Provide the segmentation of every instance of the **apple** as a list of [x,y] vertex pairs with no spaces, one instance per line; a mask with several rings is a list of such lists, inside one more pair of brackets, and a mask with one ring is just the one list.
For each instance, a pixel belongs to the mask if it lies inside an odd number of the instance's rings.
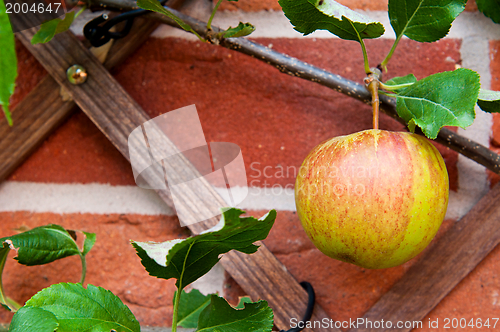
[[305,159],[297,176],[295,187],[295,197],[297,212],[303,227],[309,237],[318,249],[329,257],[370,269],[387,268],[403,264],[418,254],[431,242],[444,219],[448,203],[449,183],[446,167],[441,154],[427,139],[416,134],[373,129],[330,139],[316,146]]

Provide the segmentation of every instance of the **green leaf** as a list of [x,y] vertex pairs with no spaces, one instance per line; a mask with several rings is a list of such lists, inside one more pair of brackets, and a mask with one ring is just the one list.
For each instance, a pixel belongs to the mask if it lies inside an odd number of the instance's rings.
[[[177,326],[180,326],[184,328],[196,328],[198,325],[198,319],[201,312],[210,302],[210,295],[205,296],[200,292],[196,289],[192,289],[188,294],[183,290],[182,290],[178,312],[178,322]],[[175,301],[175,295],[174,298]]]
[[96,235],[95,233],[91,233],[85,232],[82,231],[82,232],[85,236],[84,245],[82,253],[85,256],[93,247],[96,241]]
[[226,38],[232,38],[241,37],[249,35],[255,31],[255,27],[250,23],[244,23],[240,22],[237,27],[234,28],[230,27],[224,32],[223,37]]
[[141,8],[163,14],[174,20],[181,28],[196,35],[200,39],[202,39],[192,28],[178,17],[161,5],[159,1],[155,0],[138,0],[137,5]]
[[220,255],[234,249],[249,254],[256,252],[258,247],[252,243],[266,238],[276,218],[276,211],[272,210],[259,220],[252,217],[239,217],[245,212],[238,209],[233,208],[224,210],[219,224],[210,230],[198,235],[184,240],[180,239],[161,243],[149,242],[131,242],[142,260],[141,262],[150,275],[160,278],[167,279],[173,278],[177,279],[176,286],[181,289],[207,273],[220,259]]
[[385,85],[394,86],[408,84],[416,83],[417,82],[417,78],[413,75],[415,74],[408,74],[408,75],[400,77],[395,77],[385,82]]
[[472,124],[475,117],[474,107],[477,100],[480,85],[479,76],[476,72],[468,69],[461,68],[454,71],[438,73],[427,77],[415,83],[409,87],[398,91],[397,100],[397,112],[408,124],[412,119],[415,125],[419,126],[427,137],[432,139],[436,138],[439,131],[443,126],[458,126],[464,128]]
[[5,243],[8,239],[17,250],[17,257],[14,258],[21,264],[29,266],[36,265],[46,264],[62,258],[74,255],[79,255],[80,253],[78,246],[68,232],[60,226],[52,224],[50,225],[38,227],[22,233],[0,239],[0,243]]
[[15,43],[14,36],[6,10],[5,5],[3,0],[0,0],[0,105],[2,106],[4,113],[9,125],[12,127],[13,123],[9,109],[9,100],[14,92],[17,73],[17,61],[15,49]]
[[74,19],[75,15],[75,11],[71,11],[66,14],[64,19],[58,18],[53,19],[42,24],[36,34],[32,37],[31,44],[46,43],[50,41],[54,36],[56,34],[67,31],[72,23]]
[[252,303],[252,300],[247,296],[243,297],[241,297],[238,304],[235,308],[236,309],[242,309],[244,308],[246,303]]
[[403,35],[418,42],[432,42],[440,39],[447,35],[455,18],[465,9],[466,0],[389,0],[389,6],[388,4],[390,22],[395,32],[398,40]]
[[19,309],[13,317],[9,327],[9,332],[25,332],[29,331],[46,332],[53,332],[57,330],[59,325],[58,321],[55,315],[48,311],[35,307],[23,307]]
[[266,301],[259,301],[255,303],[246,303],[244,309],[238,310],[231,307],[226,300],[215,295],[211,295],[211,304],[205,308],[200,315],[198,325],[197,331],[210,332],[263,332],[272,331],[273,323],[273,314],[272,310],[268,305]]
[[500,23],[500,0],[476,0],[476,3],[478,7],[479,11],[480,11],[486,16],[496,23]]
[[8,304],[7,299],[4,293],[3,287],[2,276],[5,265],[10,249],[9,244],[4,242],[0,242],[1,247],[0,248],[0,302],[4,308],[8,309],[7,310],[11,311],[11,309]]
[[327,30],[332,33],[343,39],[360,41],[359,39],[377,38],[383,34],[385,30],[382,24],[350,9],[332,0],[278,0],[286,16],[290,21],[296,30],[306,35],[310,34],[316,30]]
[[500,113],[500,91],[494,91],[482,89],[480,89],[477,103],[480,108],[484,111],[490,113]]
[[89,331],[109,331],[114,330],[122,332],[139,332],[140,328],[139,324],[130,310],[118,297],[108,290],[90,284],[86,290],[81,284],[61,283],[44,289],[36,294],[26,303],[25,307],[31,307],[40,308],[51,313],[56,317],[59,324],[58,332]]

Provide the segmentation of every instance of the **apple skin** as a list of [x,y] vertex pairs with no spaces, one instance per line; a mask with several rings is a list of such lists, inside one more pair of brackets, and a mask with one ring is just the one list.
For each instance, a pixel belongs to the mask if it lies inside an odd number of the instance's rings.
[[370,269],[388,268],[403,264],[421,252],[433,239],[445,216],[448,203],[449,187],[448,174],[441,153],[426,139],[418,135],[404,132],[392,132],[381,130],[367,130],[353,134],[332,138],[316,146],[305,159],[297,176],[295,187],[295,197],[297,212],[306,233],[318,249],[329,257]]

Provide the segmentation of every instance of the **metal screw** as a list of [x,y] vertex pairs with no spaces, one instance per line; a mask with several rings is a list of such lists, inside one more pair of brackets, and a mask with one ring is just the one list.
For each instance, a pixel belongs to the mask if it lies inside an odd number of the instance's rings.
[[85,68],[79,65],[72,65],[72,66],[68,68],[66,74],[67,74],[67,78],[69,82],[75,85],[83,84],[86,80],[88,75],[87,74]]

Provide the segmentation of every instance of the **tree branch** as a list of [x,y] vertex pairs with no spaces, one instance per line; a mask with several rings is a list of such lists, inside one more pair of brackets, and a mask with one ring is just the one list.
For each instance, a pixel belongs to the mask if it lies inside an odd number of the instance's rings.
[[[206,23],[167,7],[167,9],[176,15],[189,25],[201,36],[210,42],[242,53],[253,57],[275,67],[281,72],[317,83],[356,99],[367,104],[371,104],[371,94],[364,86],[343,77],[276,51],[244,38],[218,38],[216,33],[223,30],[213,26],[211,30],[207,30]],[[435,141],[477,162],[495,173],[500,175],[500,156],[488,148],[456,133],[446,128],[442,128]],[[385,113],[406,126],[405,121],[397,115],[395,98],[380,95],[380,109]],[[104,7],[108,9],[117,8],[125,10],[135,9],[130,0],[100,0],[96,2],[91,1],[91,5]],[[150,12],[147,16],[168,25],[180,28],[175,21],[164,15]],[[417,127],[416,133],[424,135]]]

